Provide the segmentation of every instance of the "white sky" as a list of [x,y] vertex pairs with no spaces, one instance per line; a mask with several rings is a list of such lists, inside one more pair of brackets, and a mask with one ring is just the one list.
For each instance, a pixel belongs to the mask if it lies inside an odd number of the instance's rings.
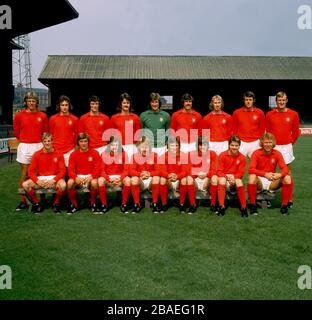
[[78,19],[32,33],[31,34],[31,57],[33,72],[33,87],[44,87],[37,79],[48,56],[48,55],[77,54],[123,54],[186,55],[257,55],[312,56],[312,30],[299,30],[297,23],[300,16],[297,9],[302,5],[308,5],[312,7],[312,0],[162,0],[68,0],[79,13]]

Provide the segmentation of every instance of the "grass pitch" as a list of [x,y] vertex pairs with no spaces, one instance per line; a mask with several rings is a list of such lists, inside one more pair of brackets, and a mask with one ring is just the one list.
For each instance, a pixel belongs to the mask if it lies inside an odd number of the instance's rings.
[[0,169],[0,265],[10,265],[13,274],[11,290],[0,290],[0,299],[312,299],[312,290],[298,290],[297,281],[300,276],[297,272],[299,265],[308,265],[312,267],[312,242],[311,237],[312,215],[311,205],[312,193],[312,177],[311,173],[312,153],[312,137],[301,137],[295,147],[296,159],[293,166],[295,182],[295,205],[286,218],[280,214],[280,192],[278,192],[272,208],[260,211],[259,216],[242,219],[237,208],[229,208],[223,218],[213,215],[205,208],[200,208],[195,216],[179,216],[178,209],[173,208],[163,215],[153,215],[149,209],[145,209],[138,215],[121,215],[117,207],[104,216],[92,216],[88,210],[79,211],[76,216],[68,216],[64,213],[57,217],[51,210],[45,210],[42,215],[36,216],[25,211],[20,213],[14,211],[19,199],[16,192],[20,170],[17,164],[5,164]]

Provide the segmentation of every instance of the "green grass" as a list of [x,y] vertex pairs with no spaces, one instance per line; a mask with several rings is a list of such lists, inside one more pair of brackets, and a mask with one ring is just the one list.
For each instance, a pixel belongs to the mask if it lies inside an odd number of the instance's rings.
[[257,217],[241,218],[237,208],[229,208],[225,217],[214,216],[208,212],[208,208],[200,208],[195,216],[180,216],[177,209],[173,208],[165,215],[153,215],[148,209],[144,209],[138,216],[122,216],[117,207],[104,216],[92,216],[88,210],[79,211],[76,216],[55,216],[51,210],[46,210],[40,217],[26,212],[18,213],[14,210],[19,198],[16,193],[19,170],[18,164],[3,165],[0,169],[0,188],[1,192],[0,209],[0,265],[10,265],[13,275],[12,290],[0,290],[0,299],[312,299],[312,290],[299,290],[297,286],[298,277],[297,270],[300,265],[312,265],[311,215],[312,181],[311,173],[312,153],[312,137],[301,137],[295,148],[296,160],[294,164],[295,190],[295,206],[288,217],[283,217],[279,211],[280,192],[278,193],[272,209],[262,210]]

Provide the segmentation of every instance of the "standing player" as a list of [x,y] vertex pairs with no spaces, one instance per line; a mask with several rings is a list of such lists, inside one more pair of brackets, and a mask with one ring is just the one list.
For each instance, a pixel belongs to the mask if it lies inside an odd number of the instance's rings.
[[203,137],[198,137],[197,144],[197,150],[190,153],[189,156],[189,163],[191,166],[191,175],[194,180],[195,188],[204,192],[209,191],[211,198],[210,209],[212,212],[217,213],[216,201],[217,199],[217,184],[218,180],[217,173],[217,156],[215,152],[209,148],[208,139]]
[[67,213],[71,214],[75,213],[78,209],[78,205],[76,197],[76,187],[81,188],[90,188],[90,201],[92,214],[93,213],[97,212],[96,199],[98,188],[98,178],[100,173],[101,165],[101,159],[99,153],[95,150],[89,147],[89,136],[85,133],[79,133],[77,139],[77,143],[79,147],[70,155],[69,160],[68,173],[69,179],[67,183],[68,193],[69,199],[71,203]]
[[192,214],[196,212],[195,193],[195,189],[194,180],[190,174],[190,165],[188,162],[188,154],[181,151],[180,145],[180,141],[179,137],[174,137],[170,136],[168,140],[168,151],[164,154],[162,159],[160,159],[160,166],[159,168],[161,177],[165,178],[167,181],[169,189],[175,193],[179,190],[180,201],[180,205],[179,207],[180,213],[186,213],[185,199],[187,194],[189,195],[190,206],[187,214]]
[[39,203],[34,188],[54,189],[57,190],[55,200],[53,204],[53,209],[55,213],[60,213],[60,201],[64,194],[66,189],[66,183],[64,179],[66,172],[63,155],[55,150],[53,146],[53,139],[51,133],[43,133],[42,138],[43,148],[34,153],[28,171],[29,179],[23,183],[23,187],[34,205],[32,210],[36,213],[43,211],[43,207]]
[[203,133],[202,129],[209,129],[209,148],[217,153],[217,155],[224,151],[228,150],[228,141],[232,133],[232,117],[227,113],[223,111],[224,106],[224,102],[221,96],[216,95],[211,98],[209,106],[211,112],[206,115],[200,123],[199,128],[200,126],[201,136]]
[[193,109],[193,104],[194,98],[189,94],[187,93],[182,96],[180,104],[181,104],[181,109],[177,111],[172,114],[171,123],[170,127],[175,131],[174,134],[176,137],[180,137],[181,145],[181,151],[187,153],[196,150],[196,140],[197,142],[199,124],[203,117],[198,112]]
[[[281,152],[283,156],[284,160],[287,165],[289,169],[289,174],[291,174],[292,168],[291,164],[295,158],[293,154],[293,144],[295,144],[300,134],[299,125],[299,116],[297,112],[287,107],[288,98],[285,92],[278,92],[276,95],[276,108],[273,110],[268,112],[266,116],[266,131],[273,134],[276,140],[276,144],[275,148]],[[294,184],[293,178],[291,178],[291,194],[289,202],[288,207],[291,208],[293,204],[293,200],[292,196],[293,192]]]
[[241,205],[240,209],[242,217],[248,217],[246,206],[246,198],[245,191],[242,179],[244,175],[246,167],[246,158],[243,154],[239,152],[241,142],[238,136],[232,135],[229,140],[229,149],[221,154],[218,158],[218,167],[217,171],[218,177],[218,190],[219,212],[220,215],[224,215],[226,209],[224,204],[225,200],[226,190],[232,191],[236,189],[239,200]]
[[90,111],[80,117],[79,122],[79,133],[84,132],[89,136],[90,142],[89,147],[95,149],[101,155],[105,148],[107,143],[103,136],[104,132],[111,127],[110,124],[110,120],[108,116],[104,114],[99,111],[100,105],[100,98],[94,95],[89,98],[89,105]]
[[61,95],[58,100],[56,108],[57,114],[53,115],[49,120],[49,128],[54,140],[54,147],[56,151],[64,154],[65,166],[68,167],[68,162],[70,154],[73,152],[76,144],[78,132],[78,118],[71,113],[73,108],[69,98],[65,95]]
[[129,174],[131,178],[131,190],[134,201],[134,212],[139,212],[140,208],[140,191],[148,190],[152,190],[152,211],[156,214],[159,210],[157,205],[159,196],[160,174],[157,163],[157,154],[152,151],[152,147],[149,141],[143,136],[142,140],[137,143],[138,152],[134,154],[129,167]]
[[161,105],[161,101],[159,93],[151,93],[149,103],[149,110],[142,112],[140,116],[140,120],[142,131],[142,136],[146,136],[153,144],[152,151],[157,153],[160,156],[165,153],[166,149],[167,139],[168,138],[167,131],[170,126],[170,115],[165,111],[160,109]]
[[129,197],[131,193],[131,183],[130,178],[128,175],[129,168],[127,156],[125,152],[123,151],[121,141],[117,136],[112,136],[108,145],[106,149],[102,154],[101,172],[99,180],[99,193],[102,206],[99,212],[106,213],[108,210],[106,192],[106,186],[115,187],[122,187],[122,203],[120,209],[122,213],[130,213],[127,205]]
[[252,153],[259,148],[259,140],[265,131],[265,117],[264,112],[260,109],[254,106],[255,100],[255,96],[253,92],[247,90],[243,97],[244,106],[234,111],[232,118],[233,122],[233,134],[239,136],[241,143],[240,152],[244,155],[250,158]]
[[[42,148],[41,138],[43,133],[48,131],[48,118],[46,114],[38,110],[39,99],[35,92],[28,92],[25,96],[24,100],[26,104],[26,108],[15,115],[13,123],[14,136],[16,137],[19,142],[17,153],[17,162],[19,162],[21,166],[21,174],[20,185],[22,188],[22,184],[27,178],[27,171],[33,155],[37,151]],[[24,197],[23,196],[20,203],[15,210],[18,211],[28,208]]]
[[[129,161],[132,156],[136,151],[135,143],[139,140],[139,136],[137,132],[140,128],[140,118],[136,114],[132,113],[132,98],[128,93],[124,93],[120,95],[118,107],[117,109],[118,113],[112,116],[111,121],[112,128],[114,128],[118,130],[121,136],[123,148],[127,154]],[[135,140],[135,134],[138,137]]]
[[[289,172],[282,155],[278,150],[273,149],[275,145],[275,137],[270,133],[265,133],[260,139],[260,145],[261,149],[256,150],[251,157],[249,168],[249,174],[248,191],[251,207],[251,214],[257,214],[256,198],[257,194],[257,190],[276,190],[282,186],[282,201],[281,212],[284,216],[288,214],[288,207],[287,207],[291,193],[291,178],[288,172]],[[277,174],[276,170],[277,164],[281,170],[281,172]]]

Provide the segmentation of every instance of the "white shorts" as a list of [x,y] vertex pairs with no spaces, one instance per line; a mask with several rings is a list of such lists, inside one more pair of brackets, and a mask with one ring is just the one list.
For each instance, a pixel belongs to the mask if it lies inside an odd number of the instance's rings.
[[65,166],[68,167],[69,160],[70,154],[76,149],[73,149],[69,151],[68,152],[63,154],[64,158]]
[[133,154],[137,153],[137,149],[136,145],[132,144],[127,144],[129,145],[123,145],[123,148],[126,153],[128,157],[128,161],[130,162],[131,158],[133,155]]
[[120,175],[109,175],[109,178],[112,179],[120,178],[122,176]]
[[55,178],[57,176],[55,175],[51,175],[47,176],[40,176],[36,177],[39,179],[37,180],[45,181],[49,181]]
[[107,146],[107,145],[103,146],[102,146],[98,148],[94,148],[94,150],[95,150],[99,153],[100,157],[105,150],[106,150]]
[[[90,174],[85,175],[79,174],[76,176],[83,179],[88,177],[92,177],[92,175]],[[85,184],[81,186],[81,188],[88,189],[89,185],[87,184]]]
[[43,144],[41,142],[39,143],[21,143],[23,142],[19,143],[17,150],[17,156],[16,161],[22,164],[30,164],[32,157],[34,153],[42,148],[43,148]]
[[141,191],[147,190],[151,189],[152,181],[152,177],[148,177],[150,178],[144,179],[145,180],[140,179],[140,187]]
[[196,142],[192,142],[194,143],[181,143],[181,149],[180,147],[181,152],[188,153],[196,150]]
[[295,160],[295,158],[293,154],[293,146],[292,144],[289,144],[285,145],[277,145],[276,144],[275,149],[281,152],[283,156],[284,160],[286,164],[289,164]]
[[181,181],[177,180],[173,182],[169,182],[169,189],[171,185],[172,190],[171,188],[171,190],[175,191],[174,192],[178,191],[179,187],[179,182]]
[[201,179],[198,177],[196,178],[195,179],[195,184],[197,185],[197,189],[201,191],[206,191],[208,190],[204,189],[204,186],[207,185],[208,178],[207,177],[203,179]]
[[270,190],[269,187],[272,182],[273,181],[271,181],[264,177],[260,176],[258,176],[258,177],[262,184],[262,190],[266,190],[268,191]]
[[227,150],[228,150],[228,141],[216,142],[211,142],[210,140],[209,145],[209,149],[215,151],[217,155],[218,155],[223,152]]
[[156,147],[158,148],[154,147],[152,148],[152,152],[156,153],[158,156],[162,156],[167,151],[167,147],[165,146],[163,147]]
[[258,138],[258,140],[250,142],[247,142],[241,141],[241,145],[239,150],[244,156],[248,156],[250,158],[253,152],[258,149],[260,148],[260,141]]

